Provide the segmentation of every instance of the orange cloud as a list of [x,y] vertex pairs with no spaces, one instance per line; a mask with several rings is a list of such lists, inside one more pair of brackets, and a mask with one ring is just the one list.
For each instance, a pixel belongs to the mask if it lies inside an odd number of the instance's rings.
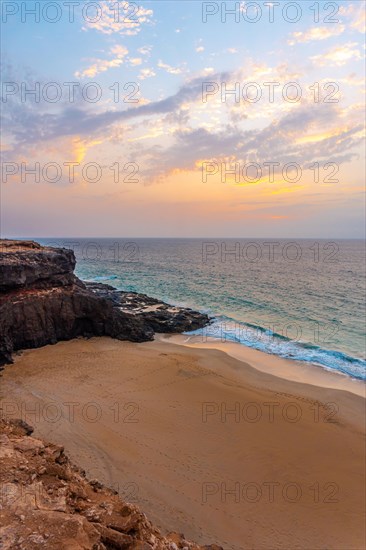
[[318,54],[320,55],[312,56],[311,59],[315,65],[320,66],[330,65],[333,66],[341,66],[345,65],[348,61],[353,60],[358,60],[362,59],[361,53],[358,48],[359,45],[356,43],[348,43],[341,46],[337,46],[331,49],[326,53]]
[[314,27],[307,31],[303,32],[302,31],[294,32],[290,35],[292,37],[288,40],[288,44],[292,46],[298,43],[303,43],[311,41],[317,41],[326,39],[335,36],[337,36],[343,33],[345,29],[345,25],[338,25],[331,27]]
[[116,45],[110,49],[110,53],[114,56],[111,60],[99,59],[95,59],[92,65],[82,71],[75,72],[75,76],[78,78],[86,77],[91,78],[95,77],[98,73],[104,72],[111,68],[119,67],[124,61],[124,57],[128,54],[128,49],[121,45]]

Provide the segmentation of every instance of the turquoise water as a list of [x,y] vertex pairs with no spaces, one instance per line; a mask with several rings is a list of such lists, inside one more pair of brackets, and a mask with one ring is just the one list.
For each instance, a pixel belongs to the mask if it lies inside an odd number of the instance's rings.
[[205,340],[236,341],[256,349],[332,369],[357,379],[366,379],[365,342],[365,249],[362,241],[352,240],[337,241],[309,240],[182,239],[36,239],[43,244],[73,248],[77,259],[76,273],[81,279],[105,281],[120,289],[141,292],[174,304],[189,306],[210,313],[216,319],[212,325],[196,332]]

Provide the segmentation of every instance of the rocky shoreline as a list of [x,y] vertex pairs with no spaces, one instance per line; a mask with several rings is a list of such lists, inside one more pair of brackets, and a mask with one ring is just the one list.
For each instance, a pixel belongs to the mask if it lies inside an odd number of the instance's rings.
[[81,281],[74,273],[76,261],[72,250],[42,246],[33,241],[0,240],[0,366],[11,363],[13,353],[20,350],[34,348],[79,337],[108,336],[121,340],[137,342],[152,341],[156,332],[179,333],[204,327],[210,322],[209,316],[187,308],[175,307],[142,294],[119,291],[109,285]]

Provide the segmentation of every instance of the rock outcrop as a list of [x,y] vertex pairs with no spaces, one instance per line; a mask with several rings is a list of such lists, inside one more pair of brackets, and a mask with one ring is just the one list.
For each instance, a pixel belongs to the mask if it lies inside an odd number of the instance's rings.
[[109,285],[101,283],[85,282],[86,287],[91,290],[97,295],[112,302],[115,307],[127,314],[132,314],[138,318],[143,320],[145,326],[147,326],[157,333],[178,333],[200,329],[211,321],[208,316],[190,309],[171,305],[159,300],[140,293],[120,291]]
[[172,533],[165,536],[151,524],[137,506],[122,501],[118,495],[95,480],[88,481],[83,472],[72,464],[61,447],[30,436],[32,428],[23,422],[0,419],[0,456],[3,467],[0,472],[0,547],[4,550],[34,550],[42,548],[49,550],[216,550],[222,550],[218,545],[200,546],[186,540],[182,534]]
[[122,340],[140,342],[152,340],[155,332],[180,332],[197,329],[206,325],[209,321],[208,316],[185,308],[177,308],[143,295],[120,292],[107,285],[84,283],[74,275],[75,261],[74,251],[42,246],[32,241],[22,241],[0,240],[0,366],[11,362],[13,352],[23,349],[34,348],[82,336],[109,336]]
[[5,292],[16,289],[45,288],[64,286],[68,286],[76,282],[76,278],[73,273],[75,268],[76,262],[74,254],[71,250],[47,247],[43,247],[38,243],[31,241],[0,240],[1,267],[0,280],[0,292]]

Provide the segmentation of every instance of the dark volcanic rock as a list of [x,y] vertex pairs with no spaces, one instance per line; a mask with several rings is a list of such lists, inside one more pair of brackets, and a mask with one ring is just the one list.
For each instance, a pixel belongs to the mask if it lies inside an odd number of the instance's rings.
[[11,362],[13,352],[21,349],[34,348],[81,336],[110,336],[118,339],[139,342],[152,340],[154,332],[179,332],[196,329],[205,325],[209,320],[207,316],[188,309],[176,308],[144,295],[120,292],[109,286],[96,283],[86,285],[74,275],[75,259],[72,250],[44,247],[34,242],[2,240],[0,244],[0,365]]
[[76,278],[73,273],[76,263],[74,255],[71,250],[44,247],[32,241],[19,241],[1,240],[0,245],[1,266],[0,279],[0,292],[18,288],[48,288],[52,286],[65,286],[75,283]]
[[210,319],[207,315],[188,308],[179,307],[170,305],[164,302],[146,295],[133,292],[118,291],[114,287],[100,283],[89,282],[85,282],[86,287],[94,292],[95,294],[108,300],[121,311],[132,314],[138,318],[143,319],[144,323],[157,333],[177,333],[195,330],[203,327],[209,323]]

